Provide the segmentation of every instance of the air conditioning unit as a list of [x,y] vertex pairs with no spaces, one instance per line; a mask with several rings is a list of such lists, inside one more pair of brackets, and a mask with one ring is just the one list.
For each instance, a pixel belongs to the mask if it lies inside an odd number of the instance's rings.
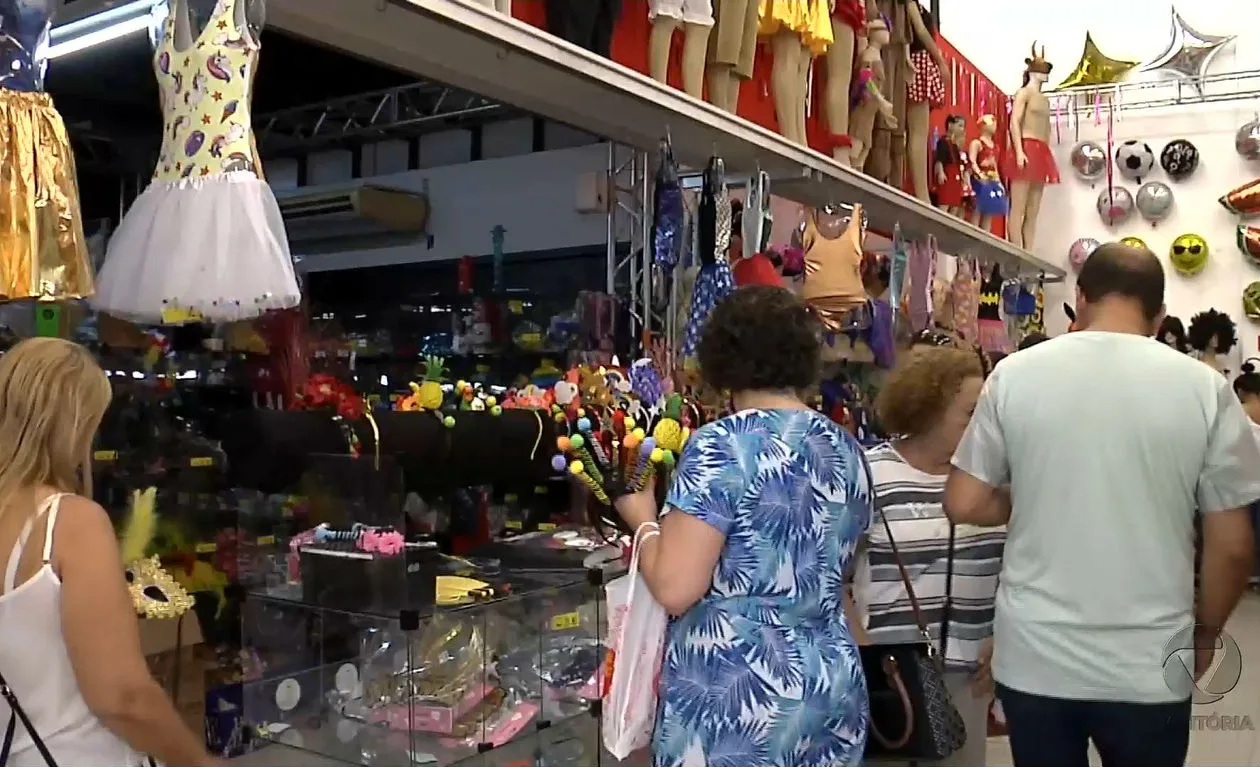
[[363,250],[417,244],[429,245],[427,227],[430,210],[428,194],[368,184],[340,189],[304,192],[300,190],[280,196],[278,202],[286,227],[292,249],[307,254]]

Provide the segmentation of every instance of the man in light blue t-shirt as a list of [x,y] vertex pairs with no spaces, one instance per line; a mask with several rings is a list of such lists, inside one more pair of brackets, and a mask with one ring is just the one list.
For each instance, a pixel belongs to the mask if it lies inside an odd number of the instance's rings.
[[[945,496],[946,514],[956,523],[1009,526],[996,606],[993,674],[1007,722],[1015,767],[1088,767],[1088,744],[1092,739],[1106,767],[1182,767],[1187,753],[1193,684],[1208,668],[1220,633],[1246,587],[1251,568],[1253,538],[1247,505],[1260,498],[1260,455],[1247,418],[1225,378],[1215,370],[1150,338],[1163,313],[1164,275],[1153,253],[1118,244],[1102,245],[1084,264],[1077,282],[1077,326],[1083,329],[1015,353],[998,365],[986,383],[968,429],[955,454]],[[1198,603],[1194,592],[1194,530],[1197,513],[1202,525],[1203,556]],[[1193,661],[1172,652],[1194,643]]]

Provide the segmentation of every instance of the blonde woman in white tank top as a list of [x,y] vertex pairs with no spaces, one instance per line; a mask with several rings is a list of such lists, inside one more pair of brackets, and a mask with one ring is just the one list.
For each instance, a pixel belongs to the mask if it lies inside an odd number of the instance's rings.
[[[46,767],[48,760],[36,745],[31,729],[59,767],[130,767],[148,763],[148,756],[173,767],[201,767],[217,763],[179,716],[161,687],[150,676],[140,647],[136,614],[127,593],[116,537],[105,511],[91,500],[89,458],[92,439],[110,399],[110,387],[101,369],[84,348],[60,339],[41,338],[22,341],[0,359],[0,607],[0,672],[32,725],[29,731],[0,696],[0,765],[7,767]],[[3,750],[4,734],[12,722],[13,736],[7,763]]]

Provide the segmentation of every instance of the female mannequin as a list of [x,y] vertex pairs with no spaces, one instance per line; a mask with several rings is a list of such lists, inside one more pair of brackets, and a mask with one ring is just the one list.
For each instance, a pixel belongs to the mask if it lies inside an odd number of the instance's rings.
[[856,72],[858,102],[850,114],[851,162],[853,168],[863,169],[866,165],[872,144],[875,123],[877,115],[882,117],[886,125],[897,126],[893,113],[894,106],[884,94],[886,81],[882,51],[890,39],[887,18],[876,16],[867,21],[867,32],[864,46],[859,54]]
[[716,38],[709,48],[708,77],[708,98],[710,102],[722,109],[733,113],[737,111],[741,83],[752,79],[757,41],[759,3],[755,0],[716,0],[715,10],[716,26]]
[[780,134],[797,143],[806,145],[805,110],[808,93],[808,78],[813,56],[820,55],[828,49],[833,39],[830,16],[830,0],[763,0],[760,10],[759,33],[769,40],[774,62],[771,79],[772,90]]
[[863,0],[837,0],[832,16],[834,41],[827,54],[827,80],[824,98],[833,158],[845,165],[850,164],[852,141],[849,132],[852,81],[858,40],[866,36],[865,9]]
[[0,5],[0,64],[0,143],[4,148],[5,193],[0,198],[0,300],[35,298],[48,301],[87,297],[94,291],[92,270],[82,223],[74,161],[66,129],[49,96],[43,93],[47,46],[56,0],[1,0]]
[[684,28],[684,44],[682,58],[683,90],[694,98],[702,98],[705,72],[705,61],[710,33],[714,24],[712,0],[653,0],[649,5],[649,15],[652,25],[649,41],[649,69],[651,77],[660,82],[666,82],[673,35],[681,24]]
[[1010,180],[1010,210],[1007,229],[1009,240],[1019,248],[1029,251],[1034,247],[1037,219],[1045,185],[1060,183],[1057,166],[1049,145],[1051,127],[1049,98],[1041,91],[1053,66],[1044,59],[1044,45],[1039,55],[1034,44],[1030,58],[1026,59],[1026,68],[1022,86],[1014,98],[1010,123],[1012,150],[1007,164],[1006,175]]
[[931,14],[912,1],[906,4],[907,19],[911,35],[909,43],[910,68],[906,84],[906,144],[913,192],[916,197],[926,202],[930,200],[928,176],[928,144],[930,111],[945,104],[945,92],[942,74],[945,70],[944,58],[934,40],[935,24]]
[[140,323],[226,322],[253,318],[269,310],[297,306],[300,296],[284,227],[273,193],[263,178],[252,131],[250,100],[265,12],[265,0],[171,0],[156,34],[155,69],[163,111],[163,142],[152,182],[133,204],[110,243],[93,303],[98,310]]
[[1000,175],[995,137],[997,121],[992,114],[982,116],[979,121],[980,135],[970,143],[967,155],[971,172],[971,183],[975,198],[975,208],[972,215],[972,223],[987,232],[991,231],[994,217],[1008,215],[1009,203]]

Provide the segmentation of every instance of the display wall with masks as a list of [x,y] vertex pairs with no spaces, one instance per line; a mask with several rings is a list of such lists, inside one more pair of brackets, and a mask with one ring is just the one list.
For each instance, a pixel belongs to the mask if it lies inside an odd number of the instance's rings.
[[[1260,227],[1260,203],[1260,165],[1260,130],[1253,101],[1199,103],[1169,108],[1120,108],[1115,111],[1086,109],[1074,116],[1062,112],[1052,147],[1062,172],[1062,184],[1047,188],[1041,212],[1042,233],[1037,243],[1037,256],[1078,268],[1093,243],[1136,237],[1160,258],[1167,275],[1166,301],[1169,312],[1188,325],[1194,315],[1213,308],[1228,314],[1237,327],[1238,343],[1219,363],[1236,374],[1241,360],[1257,354],[1260,320],[1246,317],[1259,311],[1260,287]],[[1075,300],[1075,269],[1070,267],[1067,280],[1046,298],[1048,307]],[[1065,331],[1068,319],[1060,312],[1047,312],[1047,326],[1052,333]],[[1257,283],[1244,308],[1244,295],[1251,284]]]

